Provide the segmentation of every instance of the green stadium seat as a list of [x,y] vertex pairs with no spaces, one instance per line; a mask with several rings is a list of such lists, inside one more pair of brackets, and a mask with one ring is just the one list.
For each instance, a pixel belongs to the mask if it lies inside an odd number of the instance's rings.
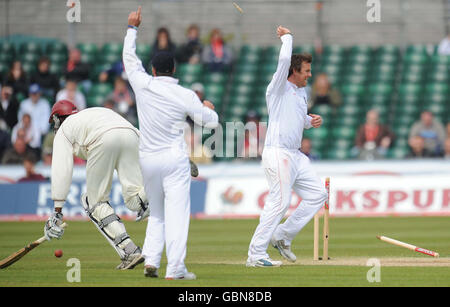
[[426,54],[418,53],[413,53],[411,54],[407,54],[404,56],[404,60],[406,64],[413,64],[411,63],[418,64],[426,64],[428,61],[428,57]]
[[442,83],[450,83],[450,73],[446,71],[443,71],[439,70],[435,71],[431,70],[428,75],[427,81],[431,82]]
[[436,54],[431,57],[431,63],[434,64],[438,64],[447,65],[447,68],[449,64],[450,66],[450,56],[446,55],[438,55]]
[[366,75],[362,74],[363,75],[353,74],[346,74],[343,79],[344,84],[350,84],[363,85],[366,83],[367,79]]
[[122,43],[110,42],[112,43],[107,43],[103,45],[102,50],[102,55],[111,54],[120,54],[121,56],[123,49],[123,45]]
[[361,114],[364,110],[361,106],[357,105],[346,105],[344,104],[338,108],[338,116],[356,116],[354,117],[362,116],[362,114]]
[[228,77],[227,74],[218,72],[212,72],[214,73],[205,74],[203,78],[203,82],[205,83],[209,83],[222,84],[226,83]]
[[97,83],[92,86],[88,94],[91,96],[97,96],[99,95],[104,97],[105,99],[113,90],[113,88],[111,84],[107,83]]
[[270,74],[272,76],[276,71],[277,67],[277,63],[276,62],[274,63],[263,63],[261,67],[261,70],[263,74]]
[[178,75],[189,74],[194,74],[199,75],[202,73],[203,69],[202,65],[200,64],[179,64],[176,71]]
[[345,48],[341,46],[337,45],[326,45],[323,50],[324,50],[323,54],[326,55],[334,54],[343,55],[345,51]]
[[425,86],[425,88],[426,94],[430,95],[435,94],[442,94],[444,95],[448,93],[449,91],[449,85],[445,83],[430,83]]
[[3,53],[11,54],[13,57],[15,53],[15,48],[13,43],[8,41],[0,41],[0,53],[4,54]]
[[421,96],[422,92],[422,85],[420,84],[404,83],[399,86],[398,92],[400,97],[402,97],[408,95],[413,95],[419,97]]
[[26,42],[21,44],[19,48],[19,52],[22,54],[27,53],[31,53],[39,55],[42,53],[41,44],[37,42],[33,41],[29,41],[31,42]]
[[210,83],[212,84],[206,84],[205,87],[205,95],[206,97],[215,96],[220,96],[224,95],[225,90],[224,86],[214,83]]
[[233,83],[238,84],[252,84],[256,81],[257,77],[257,75],[252,73],[236,73],[234,74]]
[[40,57],[40,55],[36,53],[25,53],[20,55],[19,60],[22,62],[34,63],[35,64],[37,63]]
[[24,71],[27,75],[30,75],[37,71],[36,63],[27,62],[23,62],[22,65],[22,67]]
[[357,94],[348,94],[342,96],[342,101],[344,105],[357,105],[361,104],[362,100],[362,99],[361,95]]
[[329,136],[329,131],[326,127],[322,126],[318,128],[304,130],[304,133],[307,138],[309,138],[315,142],[317,140],[326,140]]
[[238,64],[239,66],[245,64],[255,64],[260,60],[260,56],[259,53],[244,53],[246,54],[241,54],[239,57]]
[[62,42],[58,41],[55,41],[48,44],[47,45],[45,49],[45,53],[48,54],[63,54],[67,55],[68,50],[66,45]]
[[407,54],[426,54],[426,45],[420,44],[413,44],[415,45],[411,45],[407,46],[406,53]]
[[311,54],[314,58],[315,50],[315,49],[313,45],[309,44],[303,44],[305,45],[295,46],[293,49],[293,53],[306,53]]
[[327,158],[333,160],[344,160],[350,158],[350,155],[349,150],[344,149],[330,148],[331,149],[327,150],[326,155]]
[[82,53],[81,57],[81,61],[84,63],[95,64],[97,60],[97,55],[94,53]]
[[341,90],[342,94],[347,95],[361,95],[364,91],[364,86],[356,84],[350,83],[348,84],[344,84],[341,86]]
[[87,54],[85,53],[93,54],[97,54],[98,50],[98,48],[96,44],[94,43],[80,43],[76,45],[77,49],[79,49],[82,54]]
[[87,97],[87,106],[90,107],[102,107],[106,99],[106,97],[102,95],[97,95],[89,94]]
[[47,55],[51,63],[56,63],[61,64],[66,62],[67,60],[67,54],[61,53],[52,53]]
[[200,82],[201,80],[201,76],[193,74],[186,74],[179,76],[179,78],[180,82],[185,84],[189,86],[196,82]]
[[320,105],[316,105],[312,107],[311,113],[321,115],[324,119],[325,117],[329,117],[332,115],[333,111],[332,107],[328,106],[330,105],[325,105],[324,104]]
[[262,52],[263,50],[263,48],[257,45],[244,45],[241,47],[240,54],[254,53],[258,53],[258,54]]
[[389,158],[398,159],[403,159],[407,156],[409,152],[409,148],[404,146],[400,146],[402,147],[395,147],[389,150],[387,155]]
[[112,64],[116,63],[117,62],[122,60],[122,58],[121,54],[110,53],[106,53],[98,57],[97,59],[100,60],[101,63]]
[[257,65],[250,63],[244,62],[246,63],[239,64],[237,65],[235,73],[255,73],[257,72],[259,68],[258,65]]
[[62,63],[51,62],[49,69],[49,72],[58,76],[62,75],[64,68],[64,64]]
[[237,95],[250,95],[253,91],[253,87],[245,84],[240,84],[233,86],[231,92],[232,90],[232,94]]
[[4,62],[0,62],[0,76],[2,76],[6,75],[10,68],[10,65],[9,64]]

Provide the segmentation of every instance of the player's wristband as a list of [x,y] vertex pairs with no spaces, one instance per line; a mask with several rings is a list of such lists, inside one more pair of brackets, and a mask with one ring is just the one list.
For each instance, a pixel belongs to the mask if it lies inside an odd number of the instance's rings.
[[128,28],[135,29],[137,32],[138,28],[138,27],[132,25],[128,25]]

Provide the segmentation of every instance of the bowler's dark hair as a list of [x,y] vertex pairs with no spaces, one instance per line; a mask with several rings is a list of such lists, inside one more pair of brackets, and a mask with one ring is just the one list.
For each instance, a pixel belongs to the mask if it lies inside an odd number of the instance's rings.
[[312,55],[308,53],[303,53],[301,54],[293,54],[291,58],[291,63],[288,77],[292,75],[294,70],[299,72],[301,71],[302,63],[304,62],[308,63],[312,63]]

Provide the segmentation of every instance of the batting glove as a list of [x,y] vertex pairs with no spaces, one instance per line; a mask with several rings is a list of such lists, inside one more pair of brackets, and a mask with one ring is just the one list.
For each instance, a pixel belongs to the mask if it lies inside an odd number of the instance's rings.
[[45,238],[49,241],[53,238],[55,238],[60,239],[64,233],[64,229],[60,226],[63,222],[63,214],[58,212],[54,212],[48,219],[45,224],[44,231]]

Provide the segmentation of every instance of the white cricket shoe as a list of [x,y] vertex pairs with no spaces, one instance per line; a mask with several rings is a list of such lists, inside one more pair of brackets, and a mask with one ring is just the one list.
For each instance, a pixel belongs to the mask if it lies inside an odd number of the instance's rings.
[[286,245],[284,240],[276,240],[275,237],[272,237],[271,242],[272,246],[278,250],[282,257],[283,257],[289,261],[291,262],[295,262],[297,258],[296,258],[295,254],[291,251],[291,249],[290,245]]
[[269,258],[263,258],[255,261],[247,260],[246,266],[249,267],[279,267],[283,264],[282,263],[281,261],[276,261]]
[[146,265],[144,268],[144,276],[146,277],[157,278],[158,276],[158,269],[154,266],[150,265]]
[[167,277],[164,279],[169,280],[196,280],[196,275],[194,273],[190,272],[186,272],[184,275],[177,277]]

